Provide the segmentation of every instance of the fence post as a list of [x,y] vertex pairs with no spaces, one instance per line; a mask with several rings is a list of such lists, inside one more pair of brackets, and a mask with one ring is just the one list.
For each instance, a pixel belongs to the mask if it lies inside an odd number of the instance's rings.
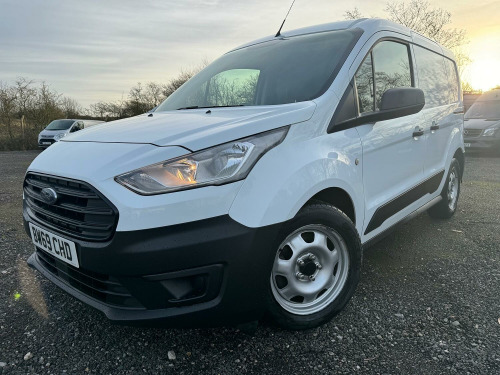
[[22,146],[23,150],[26,150],[25,133],[25,125],[24,120],[25,122],[25,117],[23,114],[21,118],[22,137]]

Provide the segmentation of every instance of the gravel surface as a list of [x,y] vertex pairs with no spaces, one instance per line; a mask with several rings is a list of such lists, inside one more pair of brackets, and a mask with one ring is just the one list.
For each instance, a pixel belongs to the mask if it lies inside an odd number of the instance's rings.
[[0,155],[0,374],[60,374],[64,373],[135,374],[139,373],[214,374],[254,373],[258,374],[341,373],[500,374],[500,158],[478,156],[468,157],[458,214],[449,221],[437,221],[424,214],[403,226],[365,253],[361,282],[354,297],[343,313],[327,325],[306,332],[287,332],[268,325],[261,325],[252,337],[232,328],[182,330],[148,329],[113,326],[98,312],[67,295],[26,266],[26,260],[34,248],[23,230],[21,215],[22,181],[26,168],[37,152],[8,152]]

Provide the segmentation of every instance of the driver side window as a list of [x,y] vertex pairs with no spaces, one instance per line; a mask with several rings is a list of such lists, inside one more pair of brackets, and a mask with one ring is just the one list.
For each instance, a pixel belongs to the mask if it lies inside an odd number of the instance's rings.
[[79,122],[75,123],[72,127],[70,131],[71,133],[74,132],[78,131],[83,129],[84,127],[82,122]]
[[408,47],[406,44],[390,41],[382,41],[375,46],[362,63],[355,76],[355,80],[360,114],[376,111],[380,108],[383,93],[389,89],[401,87],[413,87]]

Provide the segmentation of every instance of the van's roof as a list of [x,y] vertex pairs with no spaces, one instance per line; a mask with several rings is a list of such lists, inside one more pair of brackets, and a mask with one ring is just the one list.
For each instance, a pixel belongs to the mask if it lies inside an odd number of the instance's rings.
[[484,93],[475,101],[500,101],[500,88],[497,88],[490,91]]
[[77,121],[97,121],[103,122],[105,121],[97,120],[88,120],[80,119],[76,119],[72,118],[74,119],[57,119],[60,120]]
[[[434,49],[441,53],[443,53],[448,57],[453,58],[453,54],[451,52],[434,41],[404,26],[389,20],[376,18],[361,18],[363,19],[341,21],[306,27],[294,30],[282,31],[280,37],[288,37],[337,30],[343,30],[359,28],[366,32],[368,35],[372,35],[377,32],[382,30],[387,31],[391,31],[405,35],[409,37],[416,38],[423,42],[426,48]],[[266,37],[250,42],[233,49],[234,50],[276,39],[275,35],[271,35]]]

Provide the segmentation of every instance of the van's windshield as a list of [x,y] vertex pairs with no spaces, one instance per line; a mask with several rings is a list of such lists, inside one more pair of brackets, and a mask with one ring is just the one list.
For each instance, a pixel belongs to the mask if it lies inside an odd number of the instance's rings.
[[250,106],[283,104],[311,100],[321,95],[328,89],[346,58],[361,35],[361,30],[339,30],[277,39],[247,47],[225,54],[188,81],[163,102],[155,111],[164,111],[205,107]]
[[469,109],[465,115],[465,119],[500,119],[500,100],[496,101],[476,101]]
[[74,120],[53,120],[46,128],[46,130],[65,130],[69,129],[74,122]]

